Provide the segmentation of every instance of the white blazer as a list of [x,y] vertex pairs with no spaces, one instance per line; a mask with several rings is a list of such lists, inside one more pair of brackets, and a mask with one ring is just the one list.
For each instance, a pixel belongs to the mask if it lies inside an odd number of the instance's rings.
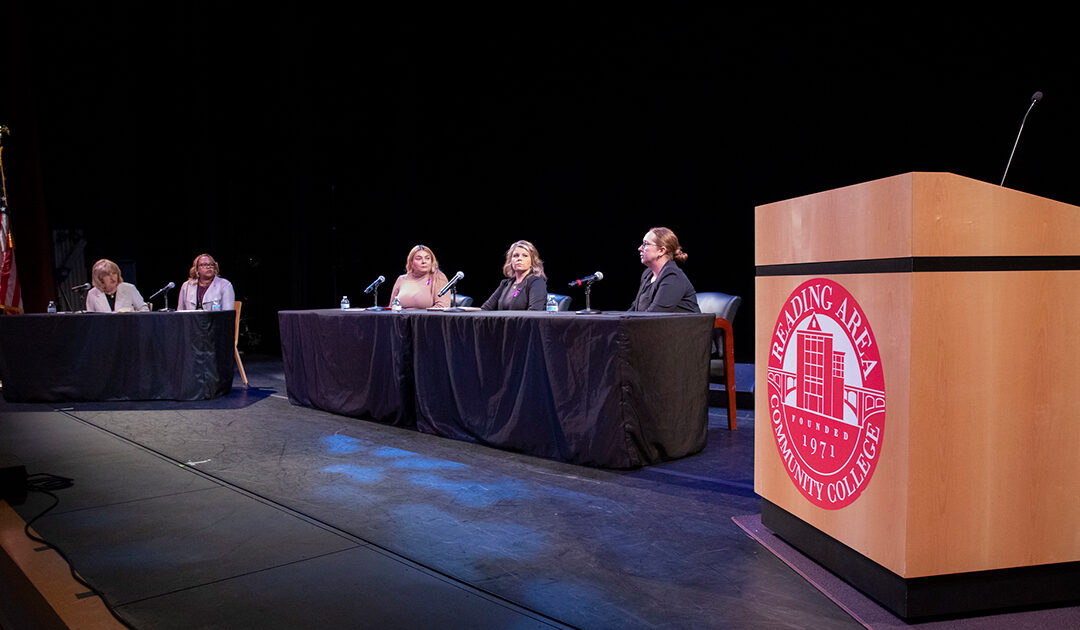
[[[206,290],[202,301],[203,310],[210,310],[209,306],[215,298],[220,300],[222,310],[234,310],[235,304],[235,294],[232,284],[227,280],[221,277],[215,277],[211,284]],[[195,310],[199,282],[195,279],[190,279],[182,284],[179,295],[177,310]]]
[[[134,285],[123,281],[117,288],[115,303],[115,312],[136,311],[148,311],[149,309],[142,296]],[[96,287],[89,290],[86,299],[86,311],[91,312],[112,312],[105,294]]]

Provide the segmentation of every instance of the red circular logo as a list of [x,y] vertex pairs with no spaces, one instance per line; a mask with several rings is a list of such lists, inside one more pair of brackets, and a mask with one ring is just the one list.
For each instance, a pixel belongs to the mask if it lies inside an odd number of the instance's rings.
[[781,458],[792,482],[811,503],[826,509],[840,509],[852,503],[868,485],[880,458],[885,422],[885,387],[878,347],[865,313],[852,295],[839,283],[818,277],[803,283],[791,293],[778,317],[770,345],[768,369],[768,397],[771,429]]

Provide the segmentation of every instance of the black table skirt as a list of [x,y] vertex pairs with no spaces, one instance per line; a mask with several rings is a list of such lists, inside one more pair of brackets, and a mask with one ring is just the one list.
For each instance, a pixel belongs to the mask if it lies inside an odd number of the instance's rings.
[[279,324],[287,393],[291,403],[400,426],[416,427],[413,393],[411,338],[409,334],[409,319],[391,314],[363,311],[320,310],[316,311],[279,311]]
[[42,314],[0,317],[0,373],[4,398],[9,401],[36,402],[127,400],[203,400],[225,395],[231,391],[234,371],[234,311],[214,312]]
[[293,403],[403,426],[414,426],[420,431],[590,466],[629,468],[685,456],[703,449],[706,441],[709,350],[713,317],[709,315],[622,313],[582,316],[571,313],[521,312],[349,312],[326,310],[279,312],[287,389]]

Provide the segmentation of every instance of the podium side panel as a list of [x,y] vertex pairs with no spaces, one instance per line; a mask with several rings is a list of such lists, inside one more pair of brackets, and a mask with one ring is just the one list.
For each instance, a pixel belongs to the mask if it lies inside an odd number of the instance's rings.
[[910,476],[907,577],[914,577],[1054,563],[1080,561],[1080,424],[1076,401],[1080,386],[1080,271],[1013,271],[913,274]]

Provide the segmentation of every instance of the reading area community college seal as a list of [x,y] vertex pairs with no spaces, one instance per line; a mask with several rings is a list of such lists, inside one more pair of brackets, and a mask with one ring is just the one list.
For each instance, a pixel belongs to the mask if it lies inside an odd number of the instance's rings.
[[785,469],[793,483],[810,502],[825,509],[840,509],[852,503],[868,485],[880,458],[885,422],[885,387],[879,352],[870,324],[858,302],[842,285],[828,279],[816,278],[803,283],[791,293],[778,317],[770,344],[768,368],[768,400],[771,429]]

